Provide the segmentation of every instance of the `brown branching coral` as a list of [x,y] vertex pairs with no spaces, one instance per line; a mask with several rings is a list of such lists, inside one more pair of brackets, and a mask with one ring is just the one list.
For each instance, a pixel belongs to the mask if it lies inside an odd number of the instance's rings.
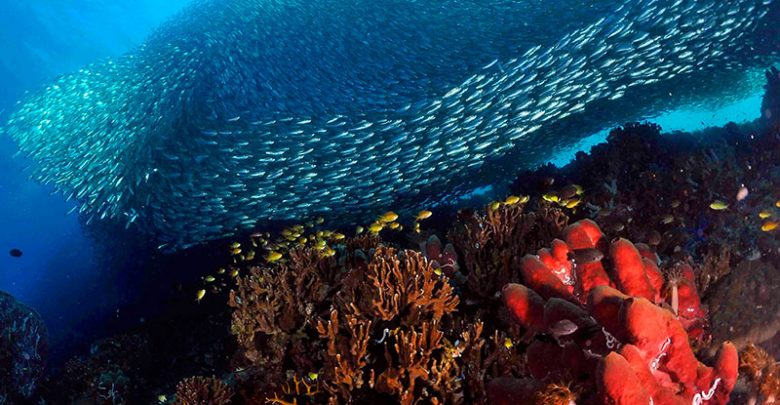
[[202,377],[198,376],[185,379],[180,382],[177,386],[175,404],[178,405],[227,405],[231,403],[231,400],[234,395],[232,389],[220,380],[214,377]]
[[368,282],[362,292],[367,295],[373,295],[370,305],[369,313],[379,319],[386,321],[397,319],[401,324],[410,326],[429,319],[435,321],[441,319],[444,314],[455,310],[458,302],[451,285],[435,274],[432,265],[420,253],[408,250],[398,254],[391,248],[379,248],[368,267],[366,275]]
[[[321,337],[327,340],[327,355],[325,359],[325,389],[349,402],[359,390],[368,388],[394,395],[403,403],[410,403],[420,395],[426,395],[423,389],[418,389],[418,381],[430,381],[429,370],[434,370],[435,376],[440,379],[447,375],[452,379],[450,359],[444,349],[443,333],[440,329],[440,322],[444,316],[457,310],[458,299],[446,278],[436,275],[430,262],[419,253],[411,251],[397,252],[394,248],[376,248],[364,274],[353,272],[343,280],[342,289],[338,292],[328,321],[320,321],[317,328]],[[383,368],[377,369],[369,357],[383,355]]]
[[495,330],[493,334],[486,338],[482,337],[484,325],[480,320],[478,322],[462,327],[463,331],[452,350],[458,351],[454,357],[462,358],[462,365],[461,369],[465,384],[464,389],[464,398],[467,403],[485,403],[487,399],[486,382],[497,377],[518,376],[526,374],[524,356],[517,346],[507,336],[503,331]]
[[749,404],[773,404],[780,401],[780,363],[773,358],[762,348],[751,343],[747,345],[740,355],[740,372],[747,381],[749,389]]
[[290,253],[291,258],[288,263],[267,268],[253,267],[248,275],[237,279],[237,288],[230,293],[229,304],[233,309],[232,333],[236,336],[244,357],[254,365],[276,370],[276,373],[282,373],[282,363],[288,359],[279,354],[289,351],[291,346],[300,343],[302,328],[315,326],[318,316],[317,307],[323,304],[329,289],[329,281],[335,277],[335,262],[330,258],[323,258],[311,249],[293,249]]
[[536,212],[526,212],[526,204],[503,204],[486,207],[484,215],[470,210],[462,210],[458,216],[458,221],[448,235],[453,242],[464,263],[469,291],[481,299],[492,298],[502,285],[513,281],[513,271],[516,267],[516,259],[543,246],[559,235],[568,223],[568,218],[563,211],[548,204],[542,202]]

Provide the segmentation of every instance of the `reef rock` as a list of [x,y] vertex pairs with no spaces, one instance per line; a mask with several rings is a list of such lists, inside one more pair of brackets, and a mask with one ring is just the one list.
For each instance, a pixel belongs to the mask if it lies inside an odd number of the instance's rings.
[[712,313],[712,334],[715,341],[730,340],[741,350],[751,343],[766,347],[772,356],[780,356],[780,335],[780,301],[777,297],[780,293],[780,272],[771,263],[761,260],[750,261],[745,259],[731,272],[724,282],[717,284],[709,296],[708,303]]
[[766,125],[777,130],[780,130],[780,72],[775,66],[766,71],[767,83],[765,87],[766,91],[762,103],[762,119]]
[[10,295],[0,291],[0,403],[25,403],[30,400],[36,390],[43,373],[46,361],[47,349],[47,330],[39,314],[30,308],[23,305]]

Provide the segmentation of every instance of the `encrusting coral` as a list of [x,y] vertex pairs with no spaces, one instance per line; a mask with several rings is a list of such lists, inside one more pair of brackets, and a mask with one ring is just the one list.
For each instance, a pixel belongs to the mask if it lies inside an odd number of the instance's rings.
[[[663,292],[664,278],[657,265],[657,257],[645,247],[635,245],[624,239],[617,239],[608,246],[604,235],[595,223],[585,220],[569,226],[564,232],[565,241],[554,240],[550,249],[541,249],[536,256],[527,255],[521,262],[523,284],[507,284],[502,293],[506,305],[523,326],[546,338],[533,340],[527,350],[529,369],[532,377],[541,381],[568,379],[597,389],[598,398],[582,398],[593,403],[637,404],[642,403],[669,404],[698,403],[726,404],[737,379],[737,352],[733,345],[724,342],[712,368],[705,366],[697,360],[689,344],[689,335],[682,321],[692,321],[704,316],[695,292],[690,287],[673,296]],[[494,389],[487,387],[494,403],[511,403],[528,394],[524,386],[515,393],[504,384]],[[689,330],[697,330],[701,325],[688,322]]]

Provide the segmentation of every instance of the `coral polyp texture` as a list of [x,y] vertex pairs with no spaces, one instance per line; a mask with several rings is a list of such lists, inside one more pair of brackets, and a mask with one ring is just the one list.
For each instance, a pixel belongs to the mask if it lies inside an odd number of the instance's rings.
[[[636,245],[624,239],[617,239],[609,243],[595,222],[582,220],[564,229],[564,240],[554,240],[551,247],[526,256],[521,261],[522,284],[508,284],[501,290],[505,304],[521,325],[538,335],[526,349],[531,378],[541,381],[572,380],[594,387],[598,395],[582,398],[587,403],[640,404],[726,404],[737,380],[738,358],[735,346],[724,342],[710,368],[697,360],[689,343],[690,335],[700,336],[705,314],[701,307],[691,278],[693,274],[687,264],[669,271],[679,273],[666,278],[658,266],[658,257],[645,245]],[[494,403],[510,403],[527,398],[529,382],[512,384],[506,381],[497,381],[488,386],[488,393]]]

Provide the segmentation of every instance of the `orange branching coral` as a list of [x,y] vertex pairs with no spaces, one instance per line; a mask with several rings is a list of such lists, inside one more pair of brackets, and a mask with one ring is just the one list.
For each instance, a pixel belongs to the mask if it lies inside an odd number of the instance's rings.
[[780,363],[773,358],[763,349],[751,343],[742,352],[740,356],[740,373],[746,378],[749,387],[750,403],[757,404],[772,404],[780,401]]
[[[349,398],[352,391],[361,389],[365,383],[363,368],[368,364],[368,347],[372,325],[371,320],[362,320],[358,314],[345,314],[343,317],[346,328],[342,329],[338,311],[334,309],[330,315],[330,320],[326,322],[320,321],[317,328],[321,336],[327,339],[327,347],[326,368],[328,372],[327,379],[330,383],[326,386],[331,392],[345,398]],[[367,384],[373,387],[374,383],[374,376],[372,371]]]
[[497,206],[487,206],[484,216],[471,210],[462,210],[458,216],[458,221],[449,234],[463,260],[467,272],[467,281],[470,291],[482,298],[492,297],[504,284],[513,281],[512,276],[516,267],[515,259],[548,244],[551,240],[558,236],[568,223],[568,218],[563,211],[546,203],[542,202],[537,212],[525,212],[525,204],[504,204]]
[[320,393],[318,380],[313,380],[310,378],[300,378],[293,374],[291,381],[283,385],[281,394],[276,392],[272,398],[267,398],[265,402],[269,404],[284,405],[298,405],[304,403],[316,402],[316,396]]
[[436,326],[436,322],[423,322],[420,326],[419,331],[413,330],[409,331],[399,330],[390,333],[395,342],[393,345],[385,344],[385,360],[389,367],[377,377],[377,389],[381,392],[393,393],[398,397],[401,404],[412,404],[416,398],[415,386],[418,379],[427,380],[429,376],[429,371],[435,351],[440,351],[443,334]]
[[185,379],[177,384],[175,404],[178,405],[227,405],[231,403],[233,393],[232,389],[220,380],[214,377],[202,377],[198,376]]

